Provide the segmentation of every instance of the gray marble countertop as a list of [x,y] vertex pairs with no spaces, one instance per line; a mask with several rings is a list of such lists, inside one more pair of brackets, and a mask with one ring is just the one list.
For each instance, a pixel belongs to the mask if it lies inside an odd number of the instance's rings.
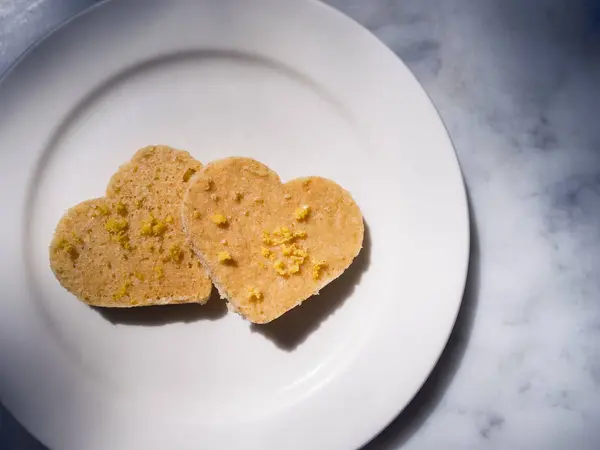
[[[437,106],[454,140],[468,188],[473,224],[471,264],[466,294],[456,327],[441,360],[421,391],[395,422],[364,450],[561,449],[591,450],[600,448],[600,131],[596,107],[600,102],[600,1],[593,0],[332,0],[328,2],[371,30],[412,69]],[[32,43],[67,18],[93,4],[95,0],[0,0],[0,74]],[[0,407],[0,448],[13,450],[40,450],[44,449]]]

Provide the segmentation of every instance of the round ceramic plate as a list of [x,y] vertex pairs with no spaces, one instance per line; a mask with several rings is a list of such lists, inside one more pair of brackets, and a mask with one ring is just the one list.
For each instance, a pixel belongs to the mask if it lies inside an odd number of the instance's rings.
[[[318,2],[293,0],[242,0],[198,1],[123,0],[104,3],[60,28],[27,54],[0,84],[0,197],[4,211],[1,236],[2,266],[0,313],[0,400],[36,437],[51,448],[72,450],[193,449],[262,450],[351,449],[360,447],[390,422],[412,398],[432,369],[447,340],[460,305],[468,260],[468,211],[459,167],[448,135],[432,104],[406,67],[374,37],[351,20]],[[103,311],[88,307],[61,288],[48,267],[48,247],[56,223],[67,208],[87,198],[103,195],[109,176],[140,147],[150,144],[165,144],[186,149],[203,162],[231,155],[250,156],[270,165],[284,180],[313,174],[331,178],[350,191],[363,211],[367,227],[364,249],[348,271],[313,299],[268,326],[252,326],[215,299],[206,306],[157,307],[124,311]]]

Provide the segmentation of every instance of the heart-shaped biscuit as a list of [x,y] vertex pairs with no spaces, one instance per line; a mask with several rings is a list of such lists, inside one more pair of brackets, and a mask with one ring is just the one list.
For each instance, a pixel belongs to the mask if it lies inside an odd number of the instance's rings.
[[108,307],[125,307],[188,302],[206,303],[210,295],[211,283],[200,263],[187,244],[181,223],[181,201],[190,178],[203,166],[187,153],[164,146],[153,146],[139,150],[128,163],[121,166],[111,179],[107,188],[106,197],[85,201],[68,210],[58,223],[50,249],[50,264],[55,275],[63,287],[90,305]]
[[191,181],[182,204],[183,223],[191,245],[207,269],[221,296],[228,300],[231,308],[255,324],[270,322],[301,303],[343,273],[361,250],[364,233],[363,219],[359,208],[349,193],[331,180],[317,177],[301,178],[282,184],[277,174],[261,163],[247,158],[229,158],[207,164]]

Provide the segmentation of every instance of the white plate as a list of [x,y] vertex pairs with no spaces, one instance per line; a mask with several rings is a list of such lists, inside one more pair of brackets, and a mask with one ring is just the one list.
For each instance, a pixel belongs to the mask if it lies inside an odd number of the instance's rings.
[[[0,323],[0,396],[7,407],[34,435],[51,448],[73,450],[225,449],[288,450],[357,448],[374,436],[408,403],[431,371],[447,340],[459,308],[468,261],[468,213],[459,167],[450,141],[436,111],[409,71],[392,53],[356,23],[320,3],[294,0],[119,1],[103,4],[64,26],[28,53],[0,85],[0,202],[3,206]],[[234,314],[226,314],[218,300],[206,307],[155,308],[104,315],[80,303],[57,284],[48,267],[47,249],[55,224],[66,209],[84,199],[102,195],[110,175],[141,145],[164,143],[190,150],[202,162],[230,155],[248,155],[267,163],[285,179],[305,175],[329,176],[351,191],[362,210],[369,230],[364,251],[348,272],[320,295],[268,327],[253,327]]]

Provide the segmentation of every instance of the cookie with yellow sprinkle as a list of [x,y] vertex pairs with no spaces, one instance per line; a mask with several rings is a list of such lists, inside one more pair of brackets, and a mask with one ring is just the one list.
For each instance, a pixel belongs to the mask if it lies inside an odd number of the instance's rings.
[[140,150],[112,176],[107,188],[106,197],[85,201],[68,210],[58,223],[50,248],[50,265],[56,277],[63,287],[89,305],[107,307],[126,307],[181,303],[205,303],[210,297],[211,283],[204,269],[186,242],[181,222],[181,202],[189,180],[203,166],[186,152],[163,146],[151,146]]
[[183,201],[182,211],[183,223],[189,242],[208,271],[221,296],[228,300],[231,308],[253,323],[268,323],[300,304],[343,273],[361,250],[364,234],[364,225],[361,211],[349,193],[333,181],[318,177],[299,178],[282,184],[278,175],[260,162],[246,158],[229,158],[210,163],[197,173],[190,182]]

